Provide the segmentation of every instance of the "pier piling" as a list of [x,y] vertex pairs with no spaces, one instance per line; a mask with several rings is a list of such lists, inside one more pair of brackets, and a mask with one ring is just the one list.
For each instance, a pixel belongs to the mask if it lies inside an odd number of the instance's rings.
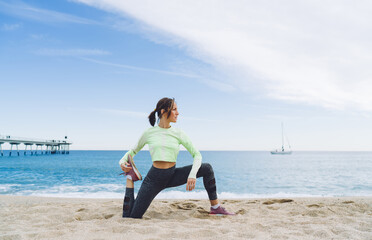
[[0,142],[0,149],[1,153],[0,151],[1,156],[3,156],[3,152],[2,145],[4,142]]
[[9,156],[11,156],[13,148],[13,145],[15,145],[17,149],[17,154],[19,157],[20,153],[19,155],[19,150],[18,145],[21,143],[15,142],[10,142],[11,146],[11,149],[9,153]]
[[[27,155],[27,150],[29,145],[30,147],[30,151],[31,155],[37,155],[39,146],[40,146],[40,152],[42,156],[44,154],[43,149],[44,144],[46,146],[45,153],[46,154],[69,154],[69,147],[72,143],[67,140],[67,136],[65,136],[64,140],[47,140],[33,139],[14,137],[8,136],[4,136],[0,135],[0,156],[3,156],[3,148],[2,148],[4,143],[8,142],[11,146],[9,153],[9,156],[11,156],[13,151],[13,147],[15,144],[17,151],[17,155],[20,156],[18,144],[24,144],[25,146],[24,155]],[[36,148],[33,152],[32,146],[36,144]]]
[[28,154],[27,153],[27,147],[30,146],[30,155],[32,155],[32,147],[33,143],[24,143],[25,147],[25,150],[24,155]]

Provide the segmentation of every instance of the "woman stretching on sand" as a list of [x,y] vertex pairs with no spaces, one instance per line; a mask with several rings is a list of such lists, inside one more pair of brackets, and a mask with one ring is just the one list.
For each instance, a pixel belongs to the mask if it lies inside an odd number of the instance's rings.
[[[148,117],[152,126],[143,133],[136,146],[125,154],[119,163],[127,178],[126,189],[123,206],[123,217],[141,218],[148,208],[152,201],[159,192],[166,188],[174,187],[182,185],[186,183],[186,190],[191,191],[195,188],[196,178],[203,177],[203,182],[211,204],[210,214],[217,215],[236,215],[227,211],[218,203],[214,173],[211,165],[207,163],[201,163],[202,157],[200,153],[194,146],[186,134],[181,130],[170,126],[170,122],[176,122],[179,114],[174,99],[166,98],[162,98],[157,104],[155,109]],[[134,181],[143,180],[133,161],[133,157],[143,148],[145,144],[148,144],[153,163],[140,188],[136,199],[134,199]],[[190,152],[194,159],[193,164],[179,168],[175,168],[180,143]],[[156,118],[156,112],[158,115],[158,126],[154,126]]]

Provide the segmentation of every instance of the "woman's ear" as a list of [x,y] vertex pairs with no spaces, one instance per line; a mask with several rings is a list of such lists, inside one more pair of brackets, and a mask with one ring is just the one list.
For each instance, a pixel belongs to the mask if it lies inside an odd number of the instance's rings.
[[161,115],[163,115],[165,111],[164,109],[161,109]]

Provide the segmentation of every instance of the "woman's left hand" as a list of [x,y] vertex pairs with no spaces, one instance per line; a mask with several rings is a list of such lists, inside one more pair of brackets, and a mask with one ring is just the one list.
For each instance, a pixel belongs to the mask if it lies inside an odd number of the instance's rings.
[[187,191],[191,191],[195,188],[196,180],[197,179],[192,178],[188,178],[186,188]]

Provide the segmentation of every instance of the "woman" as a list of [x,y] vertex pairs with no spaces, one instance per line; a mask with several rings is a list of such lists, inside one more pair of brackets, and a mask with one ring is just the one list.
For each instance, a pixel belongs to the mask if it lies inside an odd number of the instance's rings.
[[[163,189],[182,185],[186,183],[186,190],[191,191],[195,188],[196,178],[203,177],[203,182],[211,204],[211,209],[210,214],[217,215],[234,215],[234,213],[230,213],[220,206],[217,197],[214,173],[211,165],[207,163],[201,163],[202,157],[199,151],[195,148],[186,134],[181,130],[170,126],[170,122],[175,123],[179,114],[174,99],[166,98],[159,100],[155,109],[148,117],[151,125],[153,126],[145,131],[140,138],[136,146],[125,154],[119,163],[127,177],[126,190],[123,206],[123,217],[141,218],[148,208],[155,196]],[[145,144],[148,144],[153,164],[141,186],[136,199],[134,199],[134,182],[143,179],[135,166],[132,158],[143,148]],[[177,168],[175,167],[180,143],[190,152],[194,159],[193,165]],[[156,113],[158,114],[158,126],[154,126]]]

